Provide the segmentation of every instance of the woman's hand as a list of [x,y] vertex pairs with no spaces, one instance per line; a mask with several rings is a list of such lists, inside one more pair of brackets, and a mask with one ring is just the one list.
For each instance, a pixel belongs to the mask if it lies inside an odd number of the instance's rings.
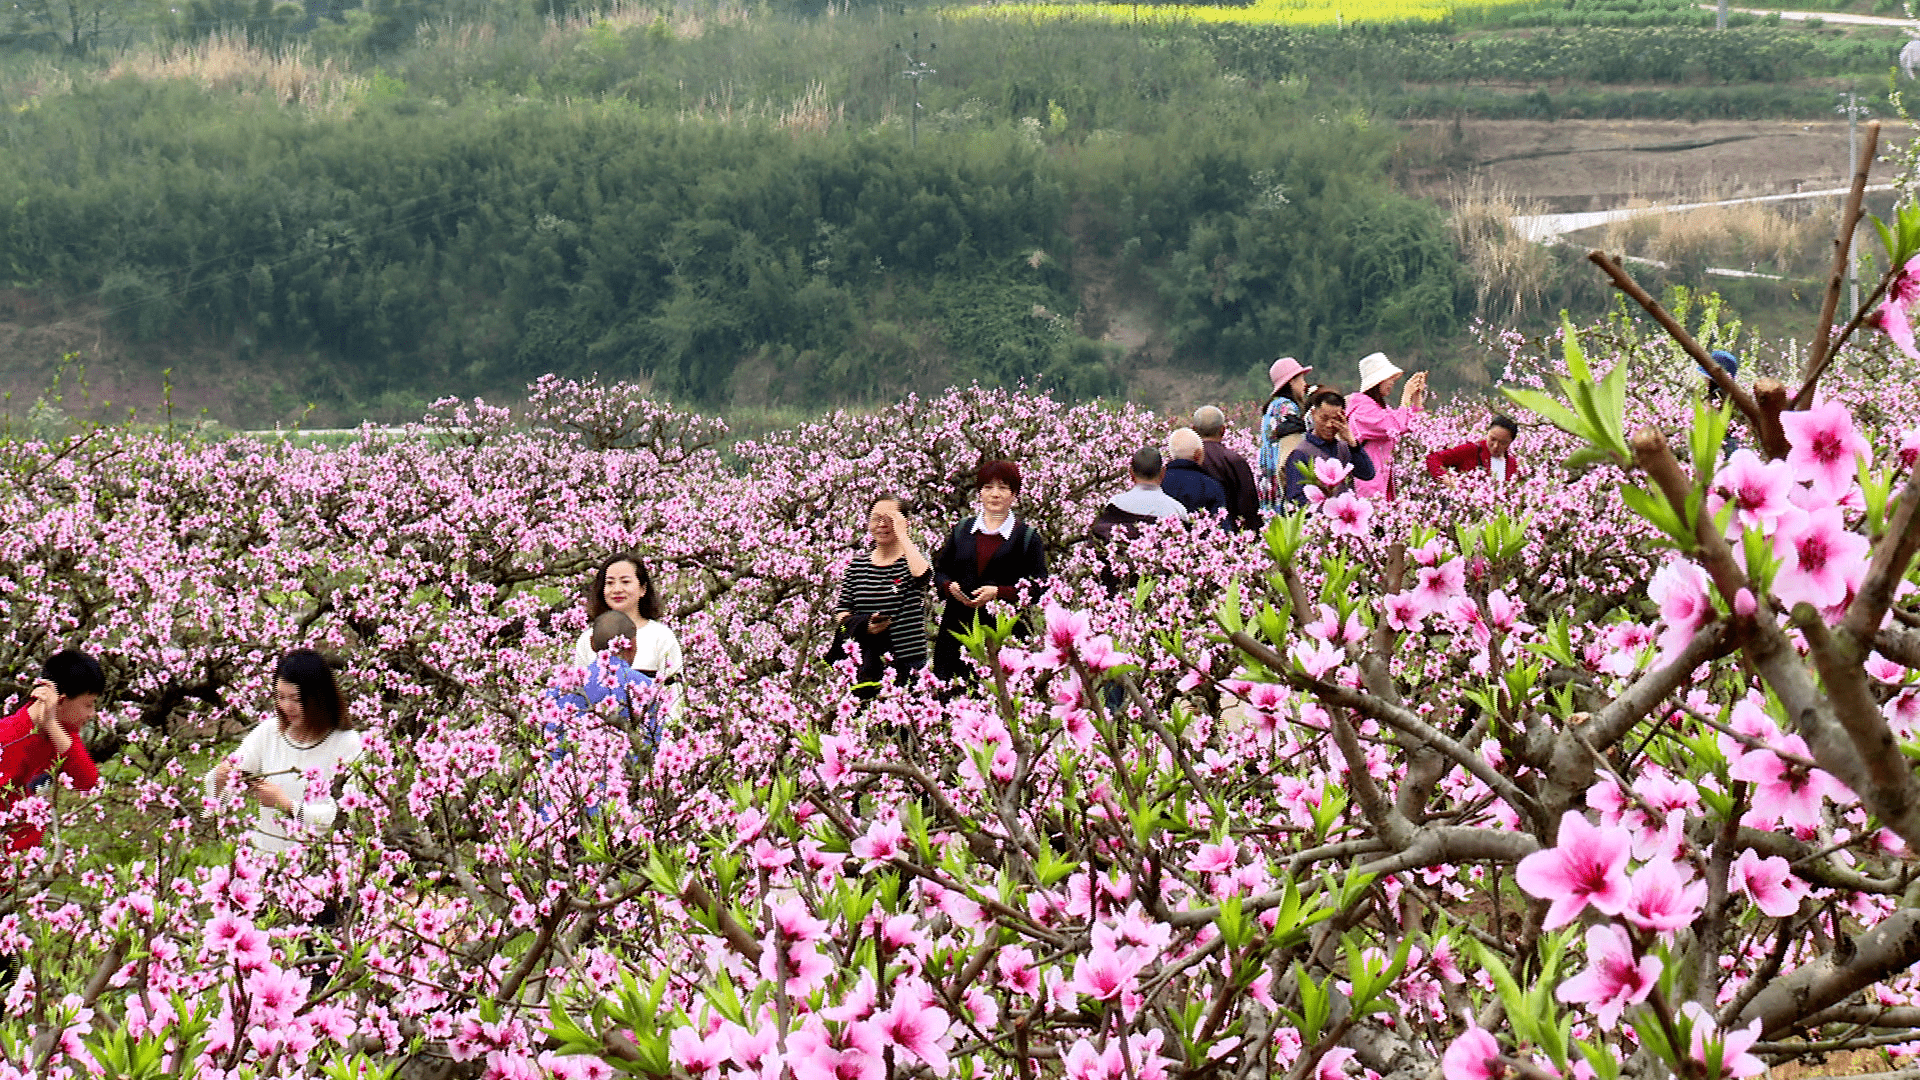
[[1402,407],[1410,407],[1416,411],[1424,411],[1427,389],[1427,372],[1417,372],[1410,377],[1403,388],[1402,397]]
[[257,801],[266,807],[284,812],[291,813],[294,805],[292,801],[281,787],[272,781],[265,779],[254,779],[250,784],[250,790]]
[[972,599],[967,602],[974,607],[982,607],[1000,596],[1000,590],[998,586],[990,585],[982,585],[974,594]]
[[215,791],[224,791],[229,784],[232,772],[232,767],[230,763],[223,761],[212,769],[212,777]]

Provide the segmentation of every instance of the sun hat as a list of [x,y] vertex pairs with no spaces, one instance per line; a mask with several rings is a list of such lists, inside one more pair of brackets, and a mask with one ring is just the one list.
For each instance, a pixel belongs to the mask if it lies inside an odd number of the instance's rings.
[[1364,393],[1393,376],[1404,374],[1403,370],[1397,366],[1382,352],[1373,352],[1360,360],[1359,392]]
[[1313,370],[1312,367],[1303,365],[1295,358],[1289,356],[1277,359],[1270,367],[1269,373],[1272,386],[1277,391],[1289,384],[1295,377]]

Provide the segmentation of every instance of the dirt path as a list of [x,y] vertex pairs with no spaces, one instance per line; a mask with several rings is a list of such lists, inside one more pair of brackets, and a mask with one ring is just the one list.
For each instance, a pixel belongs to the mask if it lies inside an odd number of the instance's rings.
[[[1680,212],[1716,207],[1817,198],[1836,198],[1846,196],[1850,188],[1835,188],[1816,191],[1758,196],[1698,203],[1639,206],[1598,211],[1517,216],[1509,220],[1517,233],[1527,239],[1542,242],[1552,242],[1564,234],[1649,214]],[[1894,184],[1869,185],[1868,192],[1894,191]]]
[[[1817,20],[1831,24],[1903,27],[1920,32],[1920,21],[1911,19],[1832,12],[1802,11],[1785,11],[1774,9],[1730,8],[1728,12],[1760,16],[1777,15],[1784,21],[1800,21]],[[1695,5],[1704,10],[1717,10],[1717,4],[1703,4]]]
[[[1719,200],[1823,190],[1847,185],[1850,175],[1846,121],[1686,121],[1562,119],[1412,122],[1396,175],[1408,191],[1449,204],[1476,186],[1483,194],[1504,194],[1544,214],[1601,211],[1638,204],[1701,203]],[[1885,125],[1881,139],[1889,154],[1910,141],[1913,135],[1898,122]]]

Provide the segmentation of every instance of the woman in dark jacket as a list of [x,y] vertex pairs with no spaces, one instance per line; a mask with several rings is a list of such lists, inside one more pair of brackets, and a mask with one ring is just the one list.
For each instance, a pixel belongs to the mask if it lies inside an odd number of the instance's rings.
[[1011,461],[992,461],[981,466],[977,474],[981,511],[958,522],[934,560],[934,583],[937,596],[946,601],[934,649],[933,673],[944,681],[968,674],[957,635],[972,630],[981,609],[996,599],[1022,606],[1036,600],[1048,577],[1043,540],[1031,525],[1017,520],[1012,512],[1022,483],[1017,466]]

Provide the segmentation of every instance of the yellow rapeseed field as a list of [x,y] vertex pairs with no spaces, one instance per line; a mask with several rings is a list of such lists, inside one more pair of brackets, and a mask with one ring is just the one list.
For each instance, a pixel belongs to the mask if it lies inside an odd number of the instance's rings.
[[1050,2],[1039,0],[1032,2],[993,2],[952,9],[949,13],[964,17],[1035,19],[1092,18],[1119,21],[1170,21],[1314,25],[1431,21],[1443,19],[1461,7],[1488,6],[1468,0],[1462,4],[1447,0],[1256,0],[1247,6]]

